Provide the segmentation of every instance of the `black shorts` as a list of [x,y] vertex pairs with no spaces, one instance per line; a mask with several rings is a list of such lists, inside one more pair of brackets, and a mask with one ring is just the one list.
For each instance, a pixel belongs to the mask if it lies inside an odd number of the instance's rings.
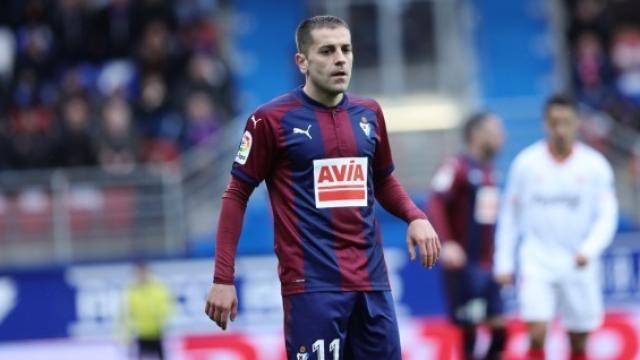
[[160,359],[163,359],[163,347],[161,339],[138,339],[137,342],[138,348],[138,352],[139,356],[145,355],[146,356],[154,355]]

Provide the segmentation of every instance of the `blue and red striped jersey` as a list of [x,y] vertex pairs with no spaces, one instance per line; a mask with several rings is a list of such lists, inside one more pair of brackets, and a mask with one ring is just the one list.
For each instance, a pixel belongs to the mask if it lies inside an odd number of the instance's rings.
[[241,144],[232,169],[233,176],[255,186],[265,180],[274,216],[275,251],[279,261],[279,275],[284,295],[317,291],[360,291],[389,289],[388,277],[383,255],[381,236],[374,214],[374,180],[389,175],[394,169],[383,115],[379,104],[373,100],[346,93],[338,106],[328,108],[310,98],[299,88],[258,108],[247,121]]
[[497,185],[497,173],[491,164],[480,163],[466,154],[462,154],[449,159],[438,169],[431,183],[431,196],[427,205],[427,214],[442,241],[455,241],[461,245],[466,252],[468,264],[489,268],[492,262],[494,235],[499,205],[499,191]]

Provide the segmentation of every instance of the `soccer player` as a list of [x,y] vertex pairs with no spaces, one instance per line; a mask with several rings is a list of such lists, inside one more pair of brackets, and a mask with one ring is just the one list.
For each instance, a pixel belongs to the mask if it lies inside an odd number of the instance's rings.
[[303,20],[296,30],[297,53],[294,60],[306,80],[304,85],[260,107],[249,117],[232,170],[232,178],[224,194],[217,235],[214,283],[209,291],[205,312],[220,327],[226,330],[228,319],[235,319],[238,304],[234,284],[234,259],[246,203],[253,189],[262,181],[266,182],[274,214],[275,244],[285,317],[285,341],[288,359],[400,359],[401,353],[397,323],[384,260],[378,223],[374,216],[374,199],[390,212],[408,223],[407,244],[410,257],[414,259],[417,246],[423,266],[431,268],[439,256],[440,244],[436,234],[423,212],[414,205],[392,173],[394,167],[381,107],[373,100],[345,93],[351,77],[353,56],[350,31],[343,19],[332,16],[318,16]]
[[473,359],[476,335],[476,326],[482,322],[486,322],[491,330],[491,342],[485,359],[499,359],[506,340],[506,333],[502,316],[503,304],[500,294],[500,286],[495,282],[492,271],[493,239],[499,203],[498,176],[492,162],[504,143],[504,134],[501,120],[494,113],[474,113],[464,124],[463,131],[465,146],[464,152],[447,160],[436,173],[431,184],[431,196],[427,204],[427,213],[443,242],[441,258],[442,272],[451,320],[461,328],[463,336],[463,353],[466,359]]
[[[568,330],[571,350],[571,359],[586,359],[585,350],[588,333],[599,326],[603,319],[603,304],[599,278],[599,256],[612,240],[617,224],[617,203],[612,169],[602,155],[576,139],[579,123],[575,105],[569,98],[554,95],[547,102],[544,110],[546,138],[524,149],[514,160],[510,170],[503,205],[498,222],[494,260],[494,272],[498,282],[505,285],[512,282],[517,257],[519,264],[520,279],[518,286],[521,316],[527,323],[530,345],[528,359],[543,359],[547,323],[554,317],[556,309]],[[518,256],[514,256],[517,239],[522,240]]]

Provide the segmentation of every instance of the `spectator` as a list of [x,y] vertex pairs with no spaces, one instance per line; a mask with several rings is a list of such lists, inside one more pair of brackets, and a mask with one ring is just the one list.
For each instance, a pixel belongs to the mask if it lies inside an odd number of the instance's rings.
[[216,133],[219,127],[219,119],[216,113],[215,105],[211,102],[206,94],[202,92],[193,92],[186,101],[186,129],[183,141],[183,148],[189,148],[199,144]]
[[137,32],[134,26],[134,21],[131,8],[130,0],[111,0],[107,6],[94,15],[92,22],[94,26],[91,32],[88,44],[91,49],[91,53],[94,61],[99,61],[111,59],[120,59],[130,57],[134,46]]
[[183,95],[185,97],[195,91],[201,91],[206,93],[219,107],[219,111],[224,117],[229,118],[235,115],[236,111],[233,94],[232,82],[229,67],[221,59],[206,53],[198,53],[190,58],[187,67],[187,78],[184,84]]
[[91,122],[89,105],[85,99],[79,96],[75,96],[65,101],[63,105],[61,117],[62,119],[62,127],[60,136],[58,138],[55,155],[55,165],[63,167],[93,166],[97,164],[97,156],[93,138],[91,134],[90,124]]
[[167,24],[160,20],[154,20],[147,25],[143,30],[137,55],[140,73],[158,73],[171,84],[175,81],[176,73],[174,69],[179,68],[179,51],[175,40],[169,32]]
[[102,129],[100,139],[98,143],[98,156],[100,165],[105,171],[115,173],[129,173],[133,170],[138,159],[138,140],[137,135],[132,127],[131,114],[131,110],[128,104],[120,98],[115,97],[109,100],[104,107],[102,117]]
[[575,48],[574,55],[574,70],[578,96],[581,102],[593,108],[599,108],[603,107],[612,94],[609,85],[611,80],[609,72],[608,61],[606,53],[602,42],[595,33],[590,32],[586,32],[579,35]]
[[140,99],[137,110],[137,119],[144,141],[143,158],[148,161],[155,162],[163,162],[175,160],[179,152],[179,142],[182,135],[184,126],[183,121],[178,112],[173,109],[168,98],[168,91],[167,86],[163,79],[157,75],[148,75],[143,81]]
[[47,108],[39,104],[34,104],[23,109],[19,109],[13,112],[11,137],[12,167],[16,169],[36,169],[47,168],[53,165],[52,151],[54,148],[54,141],[50,134],[53,122],[53,113]]
[[87,44],[88,37],[91,31],[91,26],[86,5],[83,0],[63,0],[59,2],[59,7],[54,11],[52,24],[54,34],[57,40],[58,57],[60,62],[63,66],[75,65],[87,58]]

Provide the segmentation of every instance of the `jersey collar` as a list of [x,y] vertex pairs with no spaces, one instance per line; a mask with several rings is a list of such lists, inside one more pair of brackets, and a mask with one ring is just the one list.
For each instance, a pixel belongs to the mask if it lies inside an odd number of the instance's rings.
[[340,111],[346,108],[348,103],[348,96],[346,92],[343,94],[343,98],[337,105],[333,107],[329,107],[315,100],[310,97],[303,91],[303,87],[299,86],[294,92],[298,98],[304,105],[313,109],[317,111],[329,112]]

